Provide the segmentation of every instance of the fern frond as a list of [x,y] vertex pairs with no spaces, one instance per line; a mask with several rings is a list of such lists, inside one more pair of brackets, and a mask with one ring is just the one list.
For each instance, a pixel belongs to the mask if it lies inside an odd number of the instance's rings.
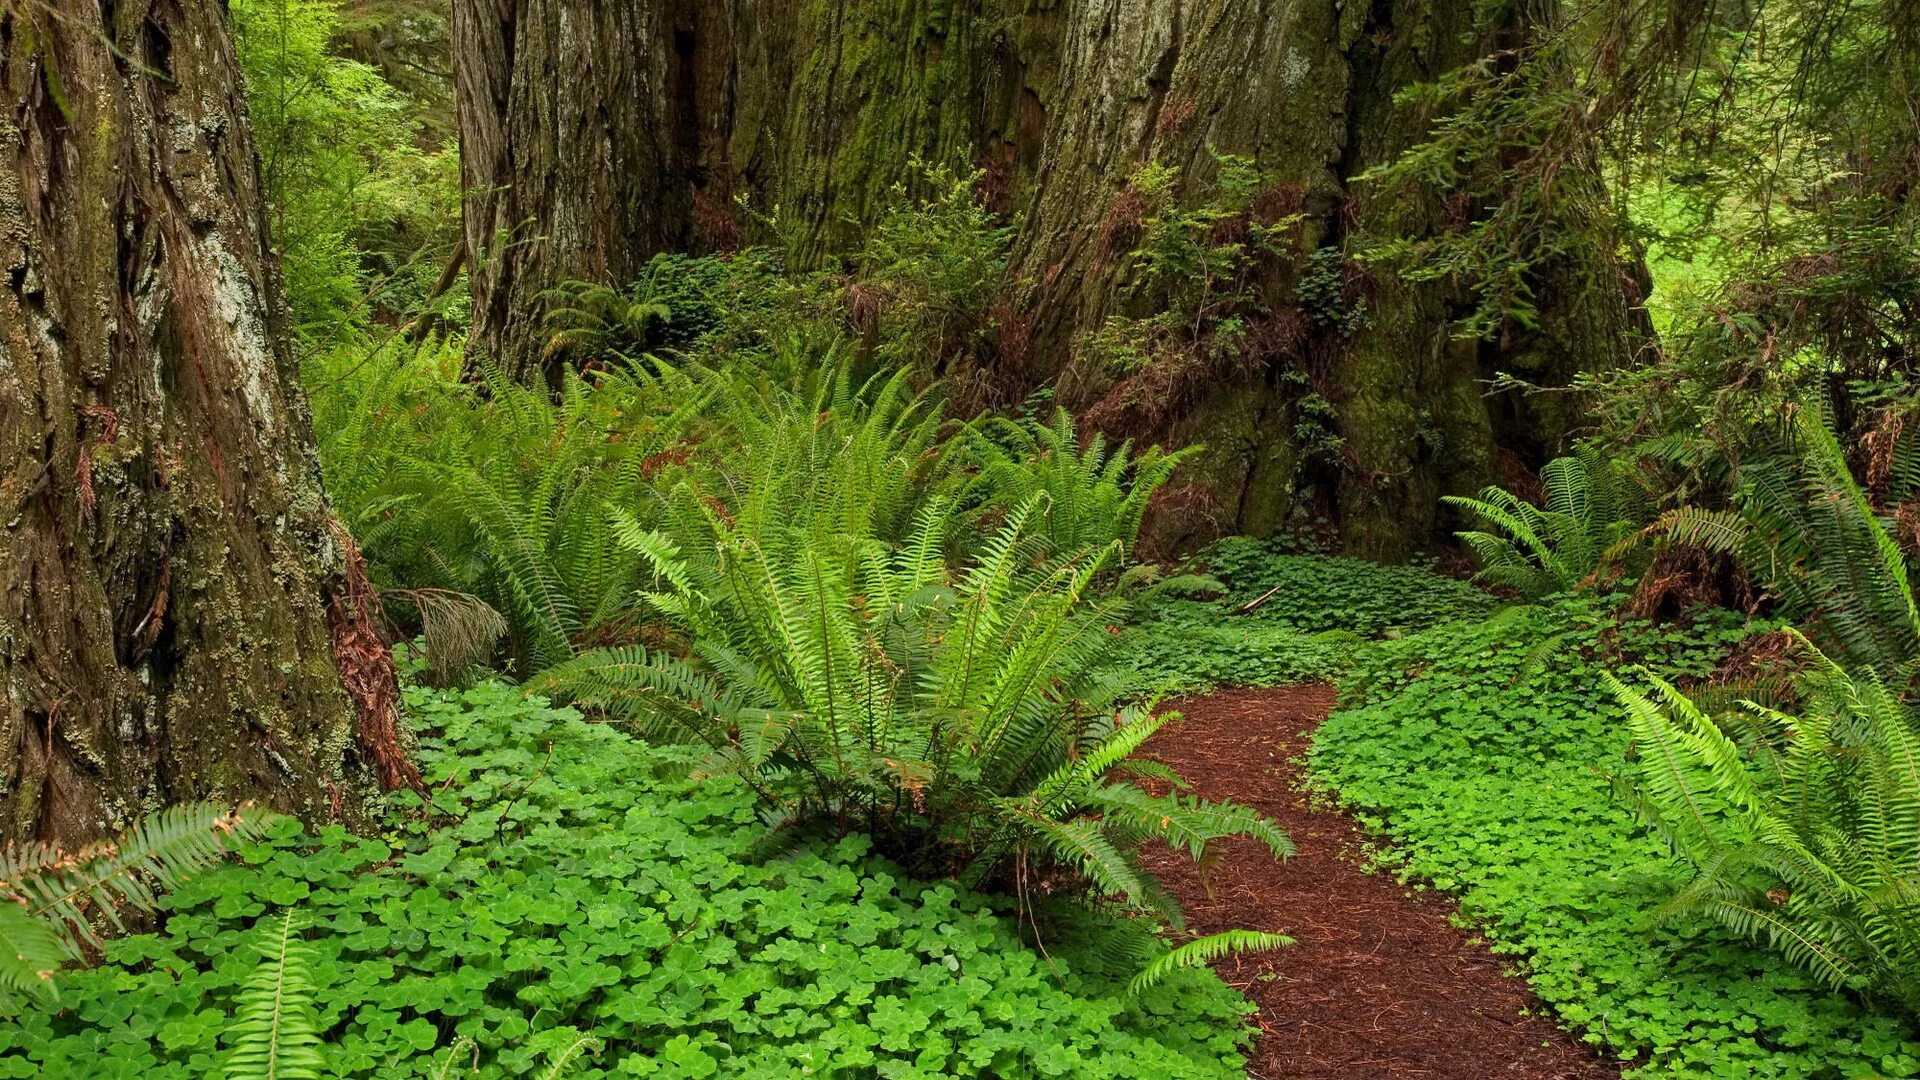
[[0,1017],[15,1015],[24,1002],[52,1000],[57,997],[56,974],[68,959],[68,952],[56,930],[48,921],[36,917],[21,903],[0,895]]
[[1282,934],[1242,929],[1234,929],[1195,939],[1169,951],[1133,977],[1128,986],[1128,996],[1137,998],[1177,971],[1202,966],[1224,956],[1284,948],[1295,944],[1295,940]]
[[539,1080],[559,1080],[567,1071],[575,1060],[586,1054],[599,1052],[604,1045],[601,1040],[593,1036],[581,1035],[576,1038],[565,1047],[551,1056],[546,1066],[539,1075]]
[[299,937],[300,921],[291,910],[279,918],[264,922],[256,948],[263,958],[240,990],[237,1010],[229,1030],[235,1044],[226,1061],[225,1080],[319,1080],[326,1067],[317,1008],[318,991],[312,974],[317,959],[312,946]]
[[233,809],[205,802],[176,804],[144,818],[116,838],[83,849],[52,864],[9,848],[0,861],[10,868],[27,867],[26,872],[6,885],[24,899],[31,914],[56,926],[69,941],[69,951],[78,956],[79,942],[96,940],[91,919],[101,916],[119,927],[122,904],[151,911],[157,890],[174,888],[192,874],[219,862],[236,843],[260,838],[280,816],[250,805]]

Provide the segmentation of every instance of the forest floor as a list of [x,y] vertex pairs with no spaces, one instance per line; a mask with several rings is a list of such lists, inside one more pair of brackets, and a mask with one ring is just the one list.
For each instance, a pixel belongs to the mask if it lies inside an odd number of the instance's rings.
[[1523,982],[1505,974],[1506,963],[1449,921],[1453,902],[1434,892],[1415,893],[1387,874],[1367,874],[1360,864],[1366,836],[1356,824],[1336,811],[1312,809],[1300,781],[1312,731],[1335,705],[1335,691],[1326,685],[1304,685],[1274,689],[1221,691],[1171,703],[1183,716],[1148,743],[1148,754],[1176,768],[1205,799],[1232,799],[1271,816],[1287,831],[1299,851],[1283,864],[1253,841],[1233,841],[1212,873],[1212,896],[1202,885],[1194,862],[1163,850],[1149,852],[1149,864],[1178,898],[1194,931],[1208,933],[1237,927],[1287,933],[1298,941],[1292,948],[1222,960],[1218,972],[1258,1004],[1259,1040],[1249,1055],[1248,1076],[1254,1080],[1380,1078],[1617,1078],[1620,1071],[1538,1014],[1537,1003]]

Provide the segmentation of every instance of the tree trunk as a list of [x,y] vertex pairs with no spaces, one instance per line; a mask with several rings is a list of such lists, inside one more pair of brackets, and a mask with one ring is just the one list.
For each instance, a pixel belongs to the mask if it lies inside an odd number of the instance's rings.
[[[343,687],[333,638],[364,645],[364,598],[343,593],[343,549],[333,537],[287,339],[262,207],[257,166],[224,6],[207,0],[144,0],[111,5],[64,0],[0,6],[0,138],[10,162],[0,177],[0,468],[0,519],[6,523],[0,613],[0,833],[73,843],[124,825],[132,816],[176,799],[262,799],[311,820],[359,820],[369,769],[357,763],[353,701]],[[359,687],[381,683],[378,662],[360,658]]]
[[472,350],[516,379],[529,380],[542,369],[544,292],[576,279],[625,284],[655,252],[682,245],[692,222],[692,190],[684,171],[697,87],[677,81],[689,68],[687,31],[697,6],[621,0],[454,0],[452,28],[466,235],[473,298]]
[[[1454,340],[1448,330],[1466,298],[1447,282],[1412,284],[1337,262],[1370,316],[1358,327],[1328,328],[1298,297],[1308,254],[1344,250],[1351,235],[1430,235],[1458,211],[1441,201],[1388,197],[1352,180],[1420,139],[1428,118],[1393,101],[1396,91],[1511,44],[1526,28],[1514,9],[1418,0],[1164,0],[900,0],[724,0],[688,12],[638,0],[455,0],[463,149],[468,153],[468,240],[491,238],[492,270],[473,274],[478,348],[515,372],[538,367],[540,291],[572,276],[622,283],[659,250],[714,247],[733,195],[780,216],[784,246],[806,267],[852,249],[915,158],[984,170],[983,192],[1019,220],[1007,296],[1023,348],[1005,350],[969,381],[1006,399],[1051,384],[1060,400],[1116,432],[1209,445],[1180,483],[1181,513],[1160,515],[1159,540],[1173,546],[1227,530],[1264,534],[1314,516],[1329,519],[1353,551],[1399,556],[1435,538],[1439,494],[1470,490],[1497,478],[1502,457],[1534,464],[1566,439],[1578,404],[1485,396],[1484,381],[1509,370],[1549,386],[1625,360],[1644,331],[1617,264],[1596,182],[1594,204],[1563,207],[1567,251],[1542,273],[1543,328],[1492,343]],[[1107,241],[1134,170],[1154,160],[1180,170],[1179,199],[1197,202],[1215,177],[1214,152],[1251,157],[1285,211],[1303,214],[1297,264],[1268,273],[1261,287],[1268,313],[1248,354],[1145,385],[1090,360],[1086,341],[1111,315],[1147,315],[1163,303]],[[1310,422],[1330,429],[1314,446],[1298,434]],[[655,107],[632,120],[634,94]]]

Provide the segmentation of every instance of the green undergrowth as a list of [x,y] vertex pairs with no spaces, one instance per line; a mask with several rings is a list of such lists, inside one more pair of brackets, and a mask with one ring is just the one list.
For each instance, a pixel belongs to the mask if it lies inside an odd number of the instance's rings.
[[[1634,1063],[1634,1076],[1843,1078],[1920,1076],[1920,1044],[1902,1021],[1870,1013],[1769,952],[1748,946],[1706,923],[1663,922],[1660,910],[1688,876],[1613,789],[1610,775],[1624,770],[1630,740],[1621,709],[1604,687],[1601,673],[1639,663],[1681,682],[1708,677],[1736,642],[1764,628],[1725,613],[1661,627],[1621,618],[1618,598],[1559,598],[1496,609],[1490,598],[1460,596],[1465,586],[1421,571],[1288,556],[1240,542],[1205,556],[1225,593],[1161,604],[1140,630],[1140,669],[1171,689],[1323,678],[1342,684],[1341,707],[1319,728],[1310,764],[1315,783],[1384,840],[1375,859],[1417,888],[1439,888],[1460,898],[1460,923],[1480,932],[1525,975],[1555,1016],[1602,1052]],[[1252,615],[1228,614],[1278,582],[1283,589]]]
[[1616,621],[1613,601],[1560,599],[1549,606],[1515,607],[1485,621],[1444,625],[1373,649],[1353,674],[1343,703],[1316,734],[1312,771],[1367,828],[1393,838],[1378,858],[1397,873],[1457,894],[1462,923],[1482,929],[1497,951],[1514,957],[1541,999],[1590,1042],[1641,1064],[1641,1076],[1764,1077],[1912,1076],[1920,1073],[1920,1046],[1900,1021],[1870,1015],[1773,954],[1749,947],[1708,924],[1662,924],[1658,912],[1687,877],[1612,788],[1607,774],[1622,769],[1630,742],[1620,709],[1601,682],[1602,672],[1636,662],[1678,678],[1703,677],[1749,628],[1725,617],[1676,628]]
[[231,865],[199,877],[169,897],[163,930],[111,941],[102,964],[63,981],[58,1011],[36,1011],[0,1029],[0,1077],[167,1080],[223,1075],[236,995],[257,965],[255,926],[291,908],[309,929],[330,1077],[429,1076],[438,1049],[466,1036],[478,1044],[481,1077],[537,1076],[548,1054],[590,1034],[604,1049],[566,1074],[573,1077],[1238,1077],[1249,1006],[1208,971],[1178,971],[1136,1001],[1124,993],[1136,966],[1103,963],[1098,919],[1039,920],[1045,952],[1030,947],[1005,902],[943,884],[917,883],[869,852],[864,838],[817,842],[764,862],[751,857],[760,828],[751,792],[730,777],[692,777],[687,752],[657,749],[494,682],[463,691],[409,690],[410,712],[427,730],[420,759],[449,825],[397,818],[381,837],[303,836],[291,822]]
[[1267,686],[1334,678],[1350,668],[1371,640],[1395,637],[1443,622],[1482,615],[1493,607],[1492,597],[1471,585],[1415,566],[1383,565],[1365,560],[1290,553],[1285,542],[1235,537],[1219,542],[1202,553],[1191,568],[1203,578],[1149,605],[1133,630],[1141,646],[1131,651],[1131,666],[1142,683],[1161,693],[1193,692],[1217,685]]

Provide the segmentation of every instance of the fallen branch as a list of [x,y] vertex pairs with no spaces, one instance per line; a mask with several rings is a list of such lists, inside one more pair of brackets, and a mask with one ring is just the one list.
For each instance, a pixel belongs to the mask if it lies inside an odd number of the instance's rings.
[[1260,596],[1237,609],[1231,613],[1236,616],[1248,614],[1257,609],[1276,594],[1282,586],[1276,585]]

